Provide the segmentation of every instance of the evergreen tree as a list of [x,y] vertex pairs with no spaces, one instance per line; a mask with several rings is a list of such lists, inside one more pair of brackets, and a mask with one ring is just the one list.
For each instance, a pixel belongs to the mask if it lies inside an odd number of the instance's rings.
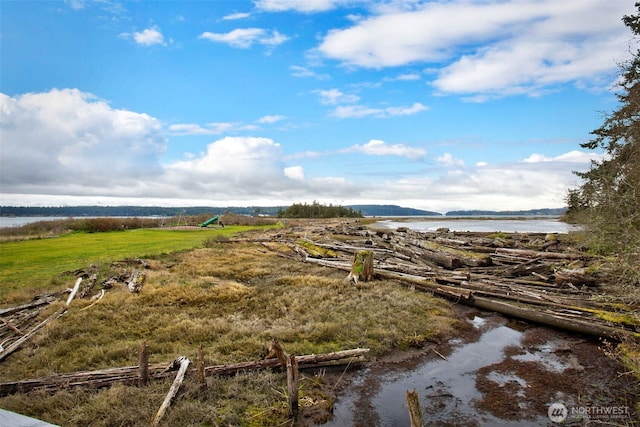
[[[620,252],[631,265],[640,261],[640,76],[640,49],[636,49],[631,59],[622,64],[619,82],[619,91],[616,95],[619,102],[618,109],[605,115],[603,125],[590,133],[595,136],[589,142],[582,144],[583,148],[604,150],[604,160],[593,162],[589,171],[575,173],[583,179],[583,184],[577,189],[569,191],[567,198],[569,218],[586,224],[592,237],[590,244],[596,250],[603,253]],[[640,38],[640,1],[634,5],[638,10],[637,14],[623,17],[624,24],[632,31],[634,40]],[[640,274],[636,269],[634,281],[640,281]]]

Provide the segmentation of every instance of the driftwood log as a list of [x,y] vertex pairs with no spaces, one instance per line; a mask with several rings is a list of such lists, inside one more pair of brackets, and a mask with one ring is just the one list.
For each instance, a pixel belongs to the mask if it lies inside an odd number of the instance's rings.
[[171,402],[177,393],[184,380],[185,375],[190,362],[188,358],[181,356],[172,363],[173,364],[179,365],[178,373],[167,394],[163,402],[155,416],[151,424],[152,427],[157,427],[164,416],[171,403]]
[[[60,389],[75,388],[95,389],[110,386],[116,383],[121,383],[134,385],[139,382],[140,366],[128,366],[130,367],[111,368],[94,371],[87,371],[63,374],[37,379],[31,379],[0,383],[0,398],[11,394],[28,392],[33,390],[56,391]],[[365,355],[369,352],[369,348],[357,348],[343,351],[319,354],[303,355],[296,357],[299,369],[308,369],[321,367],[345,365],[353,365],[365,362]],[[282,368],[278,358],[204,367],[205,376],[228,376],[247,371],[267,369],[277,369]],[[149,364],[148,369],[150,379],[159,379],[166,378],[171,375],[166,364]],[[197,369],[187,371],[187,375],[197,375]]]

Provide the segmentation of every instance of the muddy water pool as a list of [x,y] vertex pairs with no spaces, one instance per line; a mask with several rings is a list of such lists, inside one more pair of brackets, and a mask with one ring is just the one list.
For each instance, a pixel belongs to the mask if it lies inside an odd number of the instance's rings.
[[[550,404],[560,402],[569,408],[597,401],[599,405],[617,404],[628,395],[623,389],[634,386],[619,379],[617,365],[603,354],[595,341],[548,329],[510,320],[498,315],[469,310],[465,314],[468,328],[461,338],[454,338],[438,348],[425,349],[420,356],[391,363],[375,363],[353,375],[350,382],[340,393],[334,407],[333,419],[322,426],[334,427],[339,426],[410,426],[405,393],[414,389],[418,392],[425,422],[429,426],[463,425],[468,426],[541,426],[553,424],[547,414]],[[612,392],[611,386],[618,387],[618,392]]]

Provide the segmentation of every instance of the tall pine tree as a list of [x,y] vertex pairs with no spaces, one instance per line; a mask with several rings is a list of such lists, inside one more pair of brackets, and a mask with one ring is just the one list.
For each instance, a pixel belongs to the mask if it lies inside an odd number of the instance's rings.
[[[594,249],[606,253],[621,251],[633,258],[639,258],[640,246],[640,60],[640,48],[633,53],[632,59],[622,64],[619,82],[620,89],[616,96],[620,104],[618,109],[606,115],[602,126],[590,133],[595,137],[581,147],[591,149],[601,149],[605,152],[604,160],[592,163],[590,170],[586,172],[575,172],[584,180],[582,186],[569,192],[567,199],[569,207],[569,215],[586,224],[592,237],[591,244]],[[623,17],[624,24],[631,29],[635,42],[640,36],[640,1],[634,5],[638,10],[637,14]]]

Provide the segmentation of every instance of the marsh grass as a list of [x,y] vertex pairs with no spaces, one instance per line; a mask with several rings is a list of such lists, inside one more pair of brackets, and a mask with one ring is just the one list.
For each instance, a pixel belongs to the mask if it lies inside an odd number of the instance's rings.
[[[151,363],[169,362],[181,354],[195,361],[198,346],[203,345],[206,365],[256,360],[272,338],[277,338],[288,352],[295,354],[320,353],[358,347],[370,347],[373,356],[425,342],[451,332],[458,322],[450,317],[448,303],[425,294],[408,290],[391,281],[376,281],[353,286],[344,281],[345,273],[280,257],[256,244],[218,241],[206,247],[177,253],[156,255],[151,258],[146,282],[140,294],[131,294],[122,287],[110,289],[99,303],[86,310],[89,300],[76,300],[65,315],[42,330],[29,345],[4,361],[0,379],[4,381],[47,376],[58,373],[137,365],[140,343],[148,342]],[[207,392],[200,391],[194,379],[188,379],[178,399],[167,415],[164,425],[237,425],[250,426],[275,425],[286,421],[286,378],[282,373],[256,372],[229,378],[209,378]],[[52,395],[33,393],[0,398],[0,406],[66,426],[148,425],[171,383],[166,381],[153,383],[143,388],[118,385],[101,391],[62,391]],[[177,233],[179,237],[195,242],[206,234]],[[309,381],[304,392],[317,397],[319,386]],[[122,250],[114,256],[133,256],[132,252]],[[319,399],[328,405],[331,399]]]

